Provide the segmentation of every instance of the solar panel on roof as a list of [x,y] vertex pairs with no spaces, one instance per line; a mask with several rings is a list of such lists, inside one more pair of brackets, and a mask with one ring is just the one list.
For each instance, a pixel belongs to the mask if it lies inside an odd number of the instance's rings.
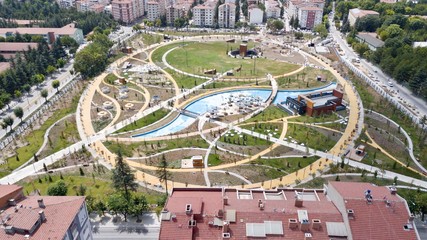
[[246,236],[249,237],[266,237],[265,228],[264,223],[246,223]]
[[283,235],[283,228],[282,221],[264,221],[265,233],[268,234]]

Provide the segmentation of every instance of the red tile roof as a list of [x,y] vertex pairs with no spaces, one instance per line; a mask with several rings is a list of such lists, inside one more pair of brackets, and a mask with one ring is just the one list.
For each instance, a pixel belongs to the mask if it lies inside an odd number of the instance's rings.
[[[35,240],[44,240],[48,239],[53,240],[62,240],[64,236],[80,209],[85,200],[85,197],[69,196],[31,196],[17,203],[18,206],[22,205],[22,208],[18,208],[18,214],[15,213],[15,208],[13,207],[8,208],[5,212],[0,215],[1,219],[10,213],[10,221],[6,222],[7,225],[19,224],[19,226],[22,224],[26,226],[26,224],[34,220],[40,210],[44,211],[46,219],[34,233],[30,239]],[[21,240],[25,237],[21,234],[15,233],[13,236],[5,233],[4,229],[0,229],[0,240]],[[25,217],[24,214],[28,214],[26,216],[32,219],[25,220],[25,223],[18,223],[14,221],[21,217]],[[37,201],[37,200],[43,197],[45,208],[40,208]]]
[[[0,199],[1,199],[6,196],[13,192],[23,188],[22,186],[14,185],[0,185]],[[4,63],[6,64],[10,66],[10,64],[8,63]]]
[[[236,221],[229,224],[229,233],[231,233],[231,239],[254,239],[256,238],[246,237],[246,223],[264,223],[264,221],[281,221],[284,235],[267,235],[266,239],[283,239],[288,240],[304,239],[304,232],[300,230],[291,230],[288,225],[289,218],[298,219],[298,210],[307,210],[310,219],[320,219],[322,227],[318,230],[310,229],[314,239],[324,240],[329,240],[326,228],[326,222],[342,222],[342,216],[338,210],[324,195],[322,191],[317,192],[318,199],[313,191],[308,191],[304,194],[313,196],[314,201],[304,201],[302,208],[295,207],[295,190],[285,190],[285,199],[274,200],[266,199],[263,190],[252,190],[253,199],[239,199],[237,191],[233,189],[226,189],[223,193],[222,189],[215,188],[207,189],[188,189],[174,189],[165,207],[172,214],[177,216],[170,221],[162,221],[160,233],[160,239],[222,239],[222,227],[209,226],[209,222],[214,221],[215,217],[225,222],[227,211],[236,210]],[[201,199],[203,203],[201,215],[185,215],[185,204],[192,200]],[[259,210],[258,203],[259,198],[266,204],[264,210]],[[197,223],[196,227],[188,227],[188,221],[193,218]],[[224,211],[224,215],[222,218],[217,215],[220,209]],[[225,195],[228,202],[226,206],[222,203]],[[280,191],[265,191],[276,194],[282,192]]]
[[25,35],[23,34],[36,35],[45,35],[49,33],[50,32],[54,32],[55,34],[62,35],[73,35],[77,30],[77,28],[75,28],[74,24],[69,24],[61,28],[10,28],[0,28],[0,34],[13,33],[19,32],[20,34]]
[[[386,240],[417,239],[417,234],[415,230],[404,230],[404,225],[409,223],[410,213],[405,200],[396,194],[392,194],[388,187],[373,185],[369,183],[341,182],[334,182],[330,181],[328,185],[333,187],[342,197],[344,201],[345,209],[352,209],[354,212],[354,218],[349,220],[352,235],[354,239],[365,239]],[[371,190],[372,202],[368,203],[365,198],[365,190]]]
[[27,51],[30,46],[33,49],[37,48],[38,44],[38,43],[19,42],[3,42],[1,43],[0,44],[0,53],[4,51],[8,51],[18,52]]

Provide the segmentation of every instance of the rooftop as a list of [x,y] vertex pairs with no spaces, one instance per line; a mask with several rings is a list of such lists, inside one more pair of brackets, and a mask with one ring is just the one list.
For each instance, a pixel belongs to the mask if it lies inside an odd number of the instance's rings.
[[73,23],[72,23],[60,28],[10,28],[0,28],[0,34],[13,33],[18,32],[21,34],[28,34],[32,35],[43,34],[47,34],[50,32],[54,32],[55,34],[62,35],[71,35],[75,33],[77,29]]
[[369,15],[379,15],[379,13],[371,10],[364,10],[357,8],[353,8],[355,9],[350,9],[350,12],[354,17],[359,18]]
[[0,52],[9,51],[17,52],[20,51],[27,51],[29,47],[33,48],[37,48],[38,44],[38,43],[19,42],[1,42],[0,45]]
[[[30,239],[37,240],[55,239],[62,240],[64,236],[80,209],[85,200],[85,197],[71,196],[30,196],[16,203],[16,206],[9,206],[5,211],[0,214],[0,218],[3,222],[3,226],[0,230],[0,240],[20,240],[24,239],[24,234],[28,234],[32,232]],[[22,187],[11,185],[2,185],[0,188],[2,195],[7,191],[11,191],[17,187],[22,189]],[[6,234],[5,228],[9,226],[16,230],[14,234]],[[42,199],[43,204],[41,208],[39,202]],[[34,228],[37,224],[41,225],[38,227]],[[18,232],[20,228],[24,232]],[[44,213],[44,218],[40,215]]]
[[374,46],[376,48],[382,47],[384,44],[384,42],[376,37],[376,33],[373,33],[361,32],[357,34],[357,38],[358,38],[362,40],[370,45]]

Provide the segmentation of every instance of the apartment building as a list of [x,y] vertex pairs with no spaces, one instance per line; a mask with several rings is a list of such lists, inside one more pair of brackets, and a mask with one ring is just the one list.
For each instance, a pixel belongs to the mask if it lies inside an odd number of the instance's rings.
[[203,27],[212,27],[214,26],[214,22],[215,6],[216,3],[212,1],[208,1],[204,3],[197,6],[193,8],[193,25]]
[[248,7],[249,23],[252,24],[259,24],[263,23],[263,16],[264,12],[256,5],[251,5]]
[[301,28],[306,29],[310,29],[310,30],[314,29],[314,27],[322,23],[323,17],[323,9],[316,7],[312,7],[308,6],[310,7],[305,7],[299,8],[298,15],[299,23]]
[[154,21],[160,18],[160,8],[159,3],[154,1],[151,1],[147,3],[147,19],[150,21]]
[[299,240],[364,239],[387,240],[420,239],[411,214],[405,200],[396,194],[397,190],[393,187],[376,186],[369,183],[347,182],[330,182],[322,189],[284,188],[270,190],[258,189],[210,188],[174,188],[160,216],[162,222],[160,232],[160,240],[190,239],[268,239]]
[[88,240],[93,240],[92,232],[85,201],[85,197],[73,196],[34,196],[24,197],[21,186],[13,185],[0,185],[0,210],[1,208],[0,217],[2,225],[0,232],[0,239],[16,240],[29,239],[58,239],[69,240],[73,239]]
[[233,28],[235,27],[236,15],[236,11],[235,13],[236,7],[236,5],[232,3],[227,3],[220,5],[218,8],[218,24],[220,28]]
[[76,0],[57,0],[58,5],[62,8],[65,8],[74,7],[75,5]]
[[325,4],[324,0],[290,0],[288,3],[288,10],[289,16],[293,17],[298,19],[299,26],[304,29],[312,29],[318,24],[322,23],[323,12],[324,4]]
[[111,2],[112,8],[112,13],[115,20],[121,21],[128,24],[143,16],[144,14],[144,0],[114,0]]
[[265,3],[265,7],[266,17],[269,18],[280,18],[280,8],[279,3],[275,0],[266,0]]
[[166,7],[166,20],[168,25],[173,25],[175,20],[180,18],[184,18],[188,13],[191,7],[191,3],[189,2],[180,2]]
[[63,36],[68,36],[74,39],[77,43],[81,44],[84,40],[83,33],[81,29],[75,28],[75,24],[71,23],[61,28],[35,28],[37,27],[31,28],[0,28],[0,36],[5,37],[12,36],[19,32],[22,36],[23,35],[27,34],[31,36],[38,35],[42,36],[49,44],[55,43],[56,38]]

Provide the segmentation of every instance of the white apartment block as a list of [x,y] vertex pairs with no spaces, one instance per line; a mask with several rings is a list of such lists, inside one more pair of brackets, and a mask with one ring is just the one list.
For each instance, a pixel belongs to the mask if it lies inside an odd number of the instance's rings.
[[204,4],[200,5],[197,6],[193,8],[193,24],[196,26],[206,27],[210,27],[214,26],[214,22],[215,4],[214,2],[205,2]]
[[76,0],[57,0],[58,5],[62,8],[65,8],[74,7],[75,5]]
[[323,9],[315,7],[304,7],[299,9],[298,16],[300,27],[306,29],[314,29],[314,27],[322,23],[323,15]]
[[112,3],[112,13],[115,20],[119,20],[125,23],[130,23],[134,21],[138,18],[143,16],[144,14],[144,0],[113,0]]
[[160,16],[159,3],[157,2],[151,1],[147,3],[147,19],[150,21],[154,21],[160,18]]
[[264,12],[259,8],[255,5],[251,5],[253,6],[250,6],[248,11],[249,19],[249,23],[252,24],[261,24],[263,21],[263,14]]
[[265,5],[266,17],[269,18],[280,18],[280,7],[278,2],[274,0],[267,0],[265,1]]
[[220,28],[234,28],[235,26],[236,12],[235,14],[236,6],[236,5],[232,3],[227,3],[220,5],[218,8],[218,24]]

